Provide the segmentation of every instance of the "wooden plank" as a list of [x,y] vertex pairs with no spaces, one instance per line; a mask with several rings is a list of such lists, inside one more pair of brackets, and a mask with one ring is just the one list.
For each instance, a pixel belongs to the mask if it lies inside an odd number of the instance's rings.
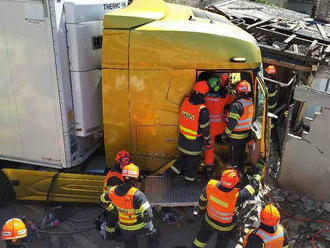
[[309,47],[308,50],[309,50],[309,54],[311,54],[314,49],[315,46],[317,45],[318,41],[316,40],[315,39]]
[[330,45],[328,46],[327,47],[324,52],[327,53],[329,53],[330,51]]
[[270,18],[263,20],[260,21],[255,23],[248,26],[247,27],[246,29],[248,30],[253,27],[255,27],[268,22],[276,18],[277,17],[274,17]]
[[291,63],[280,61],[268,58],[263,57],[262,59],[264,64],[271,64],[277,66],[288,68],[294,70],[302,71],[307,72],[317,71],[318,69],[318,67],[310,66],[311,67],[299,65]]
[[[269,52],[273,53],[278,54],[284,57],[293,58],[302,61],[306,62],[319,63],[321,59],[313,58],[310,56],[296,52],[285,50],[275,49],[274,47],[262,44],[259,44],[260,47],[262,51]],[[296,45],[295,43],[294,45]]]
[[299,53],[298,46],[297,44],[293,44],[293,47],[294,53]]
[[293,34],[290,36],[285,40],[284,39],[284,43],[288,44],[289,43],[298,35],[295,34]]
[[322,25],[317,23],[316,25],[322,37],[326,39],[328,38],[322,26]]
[[[328,40],[324,40],[324,38],[321,38],[309,35],[302,33],[297,33],[298,36],[302,38],[311,39],[317,39],[320,43],[328,45],[329,43],[329,41]],[[275,26],[277,30],[287,32],[291,32],[293,31],[288,28],[286,28],[282,26],[276,25],[276,23],[272,25]]]
[[[286,39],[290,37],[290,35],[288,35],[283,32],[284,33],[277,31],[271,31],[271,30],[259,27],[254,27],[250,29],[249,32],[256,32],[266,34],[270,36],[282,39]],[[309,46],[312,42],[312,41],[301,37],[297,35],[295,38],[293,38],[292,42],[303,45],[307,45]],[[317,39],[320,45],[326,46],[329,44],[325,43],[324,44],[324,40],[320,40],[316,38],[314,39]]]
[[228,7],[228,9],[241,10],[253,10],[253,9],[257,10],[261,10],[264,8],[262,7]]

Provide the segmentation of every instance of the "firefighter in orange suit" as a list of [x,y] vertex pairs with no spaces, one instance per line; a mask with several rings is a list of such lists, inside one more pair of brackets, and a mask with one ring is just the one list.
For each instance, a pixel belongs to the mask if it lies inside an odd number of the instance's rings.
[[[125,150],[122,150],[117,153],[115,160],[116,161],[115,165],[111,167],[105,178],[103,188],[103,192],[105,192],[111,188],[113,186],[119,185],[124,182],[124,179],[122,175],[122,169],[131,162],[131,157],[129,153]],[[121,237],[119,232],[116,228],[118,221],[117,211],[106,211],[106,215],[105,236],[106,234],[105,239],[110,240],[114,239],[120,241],[121,241]]]
[[205,159],[204,163],[207,167],[207,171],[211,171],[214,164],[214,145],[216,137],[221,140],[220,136],[222,135],[225,129],[226,125],[226,120],[225,107],[230,104],[236,99],[235,95],[229,95],[227,89],[228,77],[228,73],[222,73],[220,77],[215,75],[211,75],[207,80],[210,89],[208,94],[204,98],[205,104],[208,110],[209,110],[210,128],[211,142],[212,148],[205,151]]
[[1,239],[5,241],[6,241],[7,248],[25,248],[24,241],[27,235],[27,229],[24,223],[21,219],[17,218],[12,218],[7,221],[6,222],[3,227],[1,233]]
[[243,248],[289,248],[288,237],[287,232],[282,225],[279,224],[280,220],[280,214],[278,210],[275,206],[271,204],[267,204],[262,210],[260,214],[260,218],[261,222],[259,228],[250,231],[246,236],[243,243]]
[[220,181],[212,179],[210,180],[200,196],[199,203],[200,212],[204,218],[199,231],[195,239],[194,239],[192,247],[204,248],[207,244],[213,233],[217,232],[217,242],[216,247],[227,247],[234,244],[234,231],[236,220],[236,215],[237,207],[253,196],[258,192],[263,168],[264,167],[263,163],[258,163],[256,170],[256,174],[254,174],[250,183],[242,189],[235,187],[239,181],[239,175],[237,170],[233,169],[228,169],[223,172]]
[[231,105],[225,130],[223,137],[224,141],[229,137],[230,144],[231,164],[242,172],[242,168],[244,160],[245,154],[245,148],[249,138],[252,124],[254,110],[254,106],[253,102],[251,98],[251,85],[247,81],[243,80],[236,85],[236,93],[237,99]]
[[139,174],[139,168],[135,165],[131,163],[123,168],[122,175],[125,181],[120,185],[112,187],[109,191],[103,193],[100,198],[101,205],[108,211],[117,211],[119,219],[119,227],[124,238],[125,242],[125,248],[138,248],[138,243],[137,236],[140,235],[147,237],[148,241],[148,248],[159,248],[159,234],[152,223],[153,213],[150,205],[143,192],[142,192],[133,186],[136,185]]
[[180,130],[178,145],[178,149],[180,152],[180,157],[168,171],[174,175],[184,174],[186,182],[194,182],[197,175],[199,164],[200,166],[200,156],[203,150],[203,146],[207,150],[211,148],[211,138],[209,128],[210,123],[209,120],[209,112],[204,103],[204,96],[208,93],[209,89],[208,85],[206,81],[199,81],[194,86],[194,90],[190,97],[185,97],[181,105],[179,115],[179,132]]

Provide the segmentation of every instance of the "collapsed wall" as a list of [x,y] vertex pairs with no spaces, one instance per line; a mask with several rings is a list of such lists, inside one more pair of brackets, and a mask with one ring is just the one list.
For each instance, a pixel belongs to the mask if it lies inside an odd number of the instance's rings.
[[311,124],[310,131],[308,134],[303,136],[301,140],[293,138],[290,139],[286,142],[283,156],[282,167],[279,174],[278,180],[281,186],[293,189],[297,191],[305,194],[314,199],[325,201],[329,201],[330,197],[329,185],[330,171],[330,120],[330,109],[324,108],[322,114],[317,116]]

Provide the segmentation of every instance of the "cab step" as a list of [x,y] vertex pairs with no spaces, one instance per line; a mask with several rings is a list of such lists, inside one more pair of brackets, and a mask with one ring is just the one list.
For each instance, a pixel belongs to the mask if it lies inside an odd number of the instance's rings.
[[174,178],[171,178],[163,176],[147,176],[145,179],[145,194],[150,203],[154,207],[175,207],[198,206],[199,198],[202,190],[205,186],[207,182],[206,178],[198,177],[195,182],[187,182],[182,176],[178,176]]

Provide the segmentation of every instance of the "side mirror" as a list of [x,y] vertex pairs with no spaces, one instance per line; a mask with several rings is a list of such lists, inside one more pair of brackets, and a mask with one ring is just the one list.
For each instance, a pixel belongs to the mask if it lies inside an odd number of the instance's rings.
[[255,122],[254,122],[251,127],[252,131],[254,132],[255,136],[257,139],[258,140],[262,139],[261,138],[261,129],[257,123]]

